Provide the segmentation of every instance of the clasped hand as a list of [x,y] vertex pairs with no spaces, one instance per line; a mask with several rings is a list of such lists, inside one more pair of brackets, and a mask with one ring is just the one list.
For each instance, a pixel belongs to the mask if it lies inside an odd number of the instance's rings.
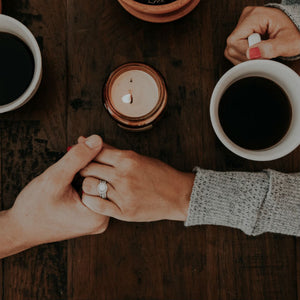
[[[79,137],[79,142],[60,160],[28,184],[19,195],[11,209],[1,212],[0,226],[7,230],[0,237],[0,258],[19,252],[37,245],[87,235],[101,233],[107,229],[110,216],[126,221],[152,221],[165,219],[176,220],[186,220],[187,213],[194,175],[180,172],[157,160],[145,157],[130,151],[121,151],[104,144],[99,136],[94,135],[88,138]],[[82,199],[72,186],[72,181],[79,171],[85,178],[83,182],[83,192]],[[97,191],[100,178],[108,182],[108,199],[101,199]]]
[[[59,161],[27,185],[19,195],[11,209],[0,212],[0,226],[3,230],[0,240],[0,258],[10,255],[40,244],[63,240],[89,234],[94,234],[104,232],[108,226],[109,216],[126,221],[153,221],[165,219],[184,221],[187,217],[190,195],[192,191],[194,177],[193,173],[183,173],[157,160],[145,157],[131,151],[123,151],[104,144],[99,136],[94,136],[87,138],[79,138],[78,143]],[[279,56],[297,56],[300,52],[300,34],[298,29],[287,15],[278,9],[262,7],[248,7],[245,8],[235,29],[228,38],[225,55],[232,63],[237,64],[249,59],[260,58],[273,58]],[[83,194],[81,198],[71,185],[74,175],[79,172],[85,177],[83,184]],[[249,48],[246,38],[254,32],[260,33],[268,39]],[[97,189],[100,180],[105,180],[108,186],[107,199],[100,198]]]
[[[132,151],[125,151],[119,150],[105,144],[102,150],[92,163],[81,170],[80,174],[85,177],[82,188],[84,192],[82,198],[82,202],[92,210],[100,214],[113,217],[125,221],[146,222],[166,219],[171,220],[183,221],[187,218],[187,214],[194,177],[193,173],[184,173],[176,170],[158,160],[146,157],[138,154]],[[100,198],[97,189],[100,180],[105,180],[108,186],[107,199]],[[79,141],[83,142],[83,137]]]

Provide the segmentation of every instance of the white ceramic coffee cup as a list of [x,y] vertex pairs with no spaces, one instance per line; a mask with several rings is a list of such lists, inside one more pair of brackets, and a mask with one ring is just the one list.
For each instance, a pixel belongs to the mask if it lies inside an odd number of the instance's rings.
[[[278,62],[267,60],[254,60],[242,63],[234,67],[224,74],[217,84],[212,95],[210,105],[210,114],[212,125],[217,136],[226,147],[234,153],[244,158],[257,161],[267,161],[280,158],[288,154],[296,148],[300,143],[300,78],[297,73],[285,65]],[[288,131],[281,141],[269,148],[260,150],[251,150],[240,147],[230,140],[224,132],[220,123],[218,111],[220,101],[225,91],[235,82],[241,79],[253,76],[263,77],[273,81],[283,89],[289,98],[292,109],[292,117],[290,127]]]
[[8,112],[9,111],[14,110],[20,107],[30,100],[36,92],[40,84],[42,76],[42,62],[41,53],[37,42],[35,38],[28,28],[21,23],[17,20],[11,17],[1,14],[0,15],[0,32],[6,32],[14,35],[19,38],[28,46],[31,51],[33,55],[34,61],[34,72],[32,80],[30,84],[24,93],[20,97],[9,103],[5,105],[0,105],[0,113]]

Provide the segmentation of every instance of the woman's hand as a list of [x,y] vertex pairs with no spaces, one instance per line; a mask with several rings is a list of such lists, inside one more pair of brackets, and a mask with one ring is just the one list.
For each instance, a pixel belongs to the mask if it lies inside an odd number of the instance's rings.
[[95,213],[85,206],[81,201],[80,197],[71,185],[73,179],[76,174],[90,162],[92,161],[102,148],[102,141],[100,137],[94,135],[85,140],[86,141],[75,146],[59,161],[48,169],[42,174],[29,183],[20,193],[11,209],[0,214],[0,222],[2,234],[0,232],[0,257],[2,257],[16,253],[36,245],[73,238],[84,235],[101,233],[105,231],[108,225],[109,218]]
[[[225,50],[225,56],[234,64],[238,64],[249,59],[255,59],[259,58],[270,59],[280,56],[287,57],[295,56],[300,54],[300,33],[296,26],[286,14],[277,8],[259,7],[246,7],[243,11],[237,26],[227,40],[227,46]],[[247,38],[253,33],[258,33],[267,39],[249,48]]]
[[[143,156],[131,151],[121,151],[105,145],[100,154],[96,157],[95,162],[91,163],[81,171],[81,175],[86,177],[83,183],[83,189],[84,193],[82,197],[83,203],[92,210],[101,214],[126,221],[144,222],[162,220],[164,219],[184,221],[187,217],[188,208],[194,179],[194,175],[189,173],[182,173],[163,163],[157,160]],[[107,196],[107,200],[100,198],[96,188],[101,179],[107,181],[108,189]]]

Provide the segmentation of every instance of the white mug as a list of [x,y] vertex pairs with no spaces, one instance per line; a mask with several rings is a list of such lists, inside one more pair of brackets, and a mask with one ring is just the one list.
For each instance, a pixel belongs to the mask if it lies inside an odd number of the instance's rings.
[[34,59],[34,72],[32,80],[30,84],[23,94],[20,97],[9,103],[4,105],[0,105],[0,113],[7,112],[16,109],[20,107],[30,100],[36,92],[40,84],[42,76],[42,62],[41,53],[37,42],[33,35],[26,26],[17,20],[11,17],[1,14],[0,15],[0,32],[4,32],[9,33],[17,37],[23,41],[27,45],[31,51]]
[[[213,128],[217,136],[226,147],[234,153],[246,159],[258,161],[268,161],[280,158],[292,152],[300,143],[300,78],[297,73],[285,65],[278,62],[267,60],[252,60],[237,65],[224,74],[217,84],[212,95],[210,105],[210,115]],[[260,150],[251,150],[243,148],[237,145],[229,139],[223,130],[219,119],[218,110],[220,101],[225,91],[235,82],[246,77],[263,77],[273,81],[284,90],[290,101],[292,112],[292,116],[289,129],[283,138],[276,144],[269,148]]]

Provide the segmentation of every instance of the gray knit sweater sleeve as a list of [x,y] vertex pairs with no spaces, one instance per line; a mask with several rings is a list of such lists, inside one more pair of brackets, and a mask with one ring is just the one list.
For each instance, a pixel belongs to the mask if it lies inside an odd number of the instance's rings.
[[[300,0],[283,0],[281,4],[274,3],[270,3],[265,6],[277,8],[281,10],[292,20],[299,30],[300,30]],[[300,55],[292,57],[281,57],[282,59],[287,60],[295,60],[300,58]]]
[[266,232],[282,233],[283,234],[300,236],[300,174],[285,174],[270,170],[263,172],[256,173],[242,172],[220,172],[205,170],[199,168],[195,168],[196,174],[189,207],[188,215],[185,225],[187,226],[208,224],[227,226],[240,229],[248,235],[257,235]]
[[[185,225],[187,226],[208,224],[227,226],[240,229],[247,234],[252,235],[257,235],[266,232],[280,233],[290,235],[300,236],[300,173],[294,174],[285,174],[270,170],[258,173],[236,172],[220,172],[205,170],[199,168],[195,168],[196,175],[190,201],[188,215]],[[268,4],[267,6],[278,8],[285,12],[300,30],[300,0],[286,0],[279,4]],[[285,59],[295,59],[300,58],[300,56]]]

